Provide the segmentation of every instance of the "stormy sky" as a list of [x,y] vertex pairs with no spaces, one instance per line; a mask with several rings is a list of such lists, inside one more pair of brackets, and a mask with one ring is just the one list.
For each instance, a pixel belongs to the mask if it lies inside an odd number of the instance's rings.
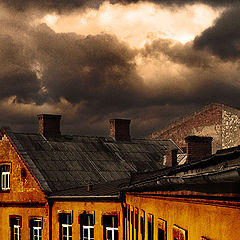
[[37,131],[37,114],[42,113],[62,114],[62,132],[86,135],[108,135],[108,118],[132,118],[132,136],[141,137],[148,135],[180,117],[212,102],[217,102],[240,108],[239,96],[240,91],[240,3],[236,0],[159,0],[153,1],[121,0],[101,1],[95,0],[0,0],[0,126],[9,126],[16,131]]

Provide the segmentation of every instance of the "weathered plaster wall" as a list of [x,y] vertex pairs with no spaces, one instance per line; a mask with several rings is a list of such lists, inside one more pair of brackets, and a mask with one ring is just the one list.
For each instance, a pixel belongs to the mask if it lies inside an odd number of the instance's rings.
[[[5,240],[10,239],[9,215],[18,215],[22,217],[22,222],[21,235],[23,240],[29,240],[30,238],[29,219],[32,217],[41,217],[43,220],[43,226],[42,239],[48,239],[48,208],[46,200],[42,191],[39,186],[30,173],[18,155],[15,151],[6,137],[2,137],[4,138],[0,141],[0,165],[5,164],[11,164],[10,181],[10,191],[6,192],[0,191],[0,239]],[[25,172],[24,177],[22,174],[23,168]]]
[[[156,223],[158,218],[160,218],[167,221],[167,239],[173,239],[173,225],[175,224],[188,231],[188,239],[193,240],[199,240],[201,236],[205,236],[207,239],[216,240],[239,240],[240,230],[239,226],[240,222],[240,208],[234,208],[218,206],[217,205],[193,203],[176,200],[172,201],[166,198],[142,196],[127,195],[126,199],[126,203],[132,206],[145,211],[145,217],[149,213],[154,215],[154,240],[157,240],[157,227]],[[145,220],[145,229],[147,229],[147,223]],[[148,239],[147,232],[144,239]]]
[[73,233],[73,239],[80,239],[80,226],[78,222],[78,218],[80,213],[82,213],[82,211],[95,211],[95,216],[94,235],[94,239],[99,240],[103,239],[103,226],[101,222],[101,218],[103,214],[116,212],[120,213],[119,240],[123,240],[123,222],[122,217],[123,219],[121,203],[117,202],[79,202],[75,201],[77,202],[55,202],[52,209],[53,223],[52,236],[53,234],[53,240],[58,240],[59,238],[59,230],[58,213],[62,211],[68,212],[72,212],[73,216],[73,221],[72,225]]
[[23,240],[30,240],[30,235],[29,220],[33,217],[41,217],[43,224],[42,235],[42,239],[46,240],[50,238],[48,238],[49,233],[48,226],[48,212],[47,208],[41,207],[22,207],[15,205],[16,206],[11,205],[13,206],[5,207],[0,207],[0,239],[2,240],[6,240],[11,239],[10,237],[11,231],[9,223],[9,216],[12,215],[18,215],[22,217],[21,238]]
[[240,144],[240,137],[239,139],[240,133],[240,112],[239,110],[228,107],[226,107],[223,109],[222,116],[222,146],[223,148],[227,148],[236,146]]
[[[33,202],[38,202],[45,203],[46,201],[45,197],[40,187],[26,167],[6,137],[2,137],[4,138],[0,142],[0,165],[10,164],[11,168],[10,177],[10,192],[0,192],[0,202],[16,202],[20,203]],[[22,175],[22,171],[25,171],[26,174]]]

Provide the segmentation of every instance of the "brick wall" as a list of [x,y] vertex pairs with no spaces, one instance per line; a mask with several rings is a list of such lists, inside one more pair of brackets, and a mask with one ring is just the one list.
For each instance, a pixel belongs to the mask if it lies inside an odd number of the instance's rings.
[[191,135],[204,136],[208,136],[213,137],[212,147],[213,149],[213,154],[217,149],[221,149],[222,143],[222,114],[223,104],[211,104],[206,106],[200,110],[176,122],[169,125],[165,128],[159,131],[152,134],[152,139],[172,139],[175,143],[181,147],[186,147],[185,138]]

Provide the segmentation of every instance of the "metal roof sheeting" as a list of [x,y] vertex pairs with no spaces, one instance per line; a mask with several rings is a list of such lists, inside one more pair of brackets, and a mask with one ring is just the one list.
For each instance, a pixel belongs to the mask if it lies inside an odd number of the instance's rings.
[[133,139],[130,141],[115,141],[111,138],[97,137],[69,136],[62,136],[55,138],[45,138],[39,134],[35,134],[15,133],[7,131],[7,134],[38,180],[45,192],[55,192],[67,189],[80,187],[90,183],[94,184],[118,180],[119,179],[129,178],[132,172],[143,172],[157,170],[163,168],[163,157],[165,153],[165,149],[176,149],[177,147],[171,140],[142,140]]

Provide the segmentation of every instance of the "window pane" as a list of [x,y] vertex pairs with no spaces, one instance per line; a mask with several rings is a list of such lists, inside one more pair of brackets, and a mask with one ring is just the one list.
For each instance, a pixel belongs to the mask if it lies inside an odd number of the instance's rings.
[[69,236],[72,236],[72,226],[69,226]]
[[114,240],[118,240],[118,230],[114,230]]
[[111,230],[107,230],[107,240],[112,240],[112,231]]
[[159,228],[158,229],[158,240],[164,240],[164,230],[163,230]]
[[66,236],[67,234],[67,227],[63,227],[63,236]]
[[94,238],[94,228],[91,228],[90,231],[90,238]]
[[88,237],[88,229],[85,228],[84,231],[84,237]]

